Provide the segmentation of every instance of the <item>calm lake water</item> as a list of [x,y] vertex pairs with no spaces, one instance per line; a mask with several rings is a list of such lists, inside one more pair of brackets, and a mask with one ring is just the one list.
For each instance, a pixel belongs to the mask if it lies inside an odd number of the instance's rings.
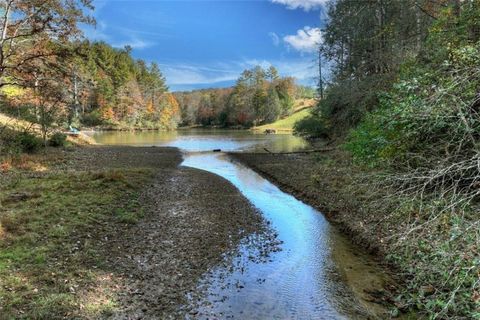
[[174,146],[185,152],[183,166],[193,167],[214,173],[230,181],[264,216],[278,235],[281,250],[273,253],[264,262],[252,261],[250,246],[241,245],[231,263],[238,268],[220,266],[206,274],[199,285],[206,287],[206,301],[198,306],[193,318],[214,319],[220,318],[249,319],[364,319],[375,318],[382,308],[367,301],[365,290],[381,289],[386,277],[370,258],[354,247],[328,223],[322,214],[310,206],[285,193],[252,170],[233,160],[225,153],[212,153],[213,148],[225,151],[262,151],[266,148],[274,152],[298,150],[309,146],[303,139],[289,135],[273,135],[255,134],[245,131],[205,130],[198,129],[173,132],[101,132],[93,135],[97,142],[104,144]]
[[191,129],[166,132],[153,131],[131,132],[120,132],[112,131],[96,132],[91,135],[98,143],[105,144],[146,146],[170,146],[177,147],[187,152],[204,151],[211,151],[214,149],[221,149],[226,152],[233,151],[264,151],[264,147],[276,152],[283,151],[292,151],[301,149],[307,147],[308,143],[304,139],[288,134],[269,135],[261,134],[254,134],[250,131],[242,130]]

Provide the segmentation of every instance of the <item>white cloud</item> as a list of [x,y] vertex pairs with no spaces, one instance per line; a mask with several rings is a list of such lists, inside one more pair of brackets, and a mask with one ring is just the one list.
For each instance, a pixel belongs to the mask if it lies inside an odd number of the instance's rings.
[[268,34],[272,40],[273,44],[276,46],[278,46],[280,42],[279,36],[274,32],[271,32]]
[[129,46],[134,49],[142,49],[150,47],[154,45],[154,43],[143,40],[139,38],[131,38],[131,39],[113,43],[112,46],[116,48],[123,48],[128,45]]
[[167,63],[165,64],[160,64],[161,69],[167,80],[169,85],[184,85],[207,84],[212,84],[220,82],[235,80],[238,76],[237,70],[230,65],[220,65],[213,67],[207,67],[183,63]]
[[[137,34],[136,30],[132,30],[125,28],[108,25],[100,19],[94,27],[89,25],[83,26],[83,32],[85,37],[90,40],[97,41],[104,41],[108,43],[112,46],[116,48],[123,48],[128,45],[134,49],[144,49],[155,45],[156,42],[142,39],[143,34]],[[113,38],[111,30],[114,29],[118,29],[119,32]]]
[[321,7],[326,4],[329,0],[271,0],[271,2],[279,4],[285,5],[290,9],[294,10],[295,9],[302,8],[306,11],[309,11],[313,9],[317,9]]
[[242,65],[244,69],[251,68],[258,65],[264,68],[267,68],[272,65],[276,67],[280,75],[285,76],[290,76],[296,78],[300,83],[305,84],[313,84],[313,81],[316,76],[316,68],[314,64],[310,59],[306,58],[290,60],[276,60],[272,61],[266,60],[260,60],[254,59],[250,60],[246,60]]
[[87,25],[83,25],[82,31],[83,31],[85,37],[91,40],[101,41],[105,41],[109,40],[109,38],[106,33],[107,25],[105,22],[101,21],[97,21],[97,22],[95,26]]
[[313,28],[306,26],[302,29],[298,30],[296,35],[286,35],[283,39],[288,45],[297,50],[301,52],[314,52],[317,48],[318,44],[320,44],[322,40],[322,36],[320,28]]
[[252,68],[258,65],[267,68],[272,65],[276,67],[282,76],[291,76],[296,78],[299,83],[312,85],[316,76],[316,70],[313,62],[308,58],[298,58],[300,59],[276,60],[272,61],[255,59],[247,59],[236,61],[232,61],[216,62],[207,66],[179,62],[161,63],[160,67],[167,80],[168,85],[174,90],[185,90],[194,88],[232,85],[240,75],[243,70]]

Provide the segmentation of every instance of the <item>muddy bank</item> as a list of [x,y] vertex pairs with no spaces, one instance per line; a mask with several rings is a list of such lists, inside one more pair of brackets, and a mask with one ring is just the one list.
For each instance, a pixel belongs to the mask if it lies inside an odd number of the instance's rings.
[[111,235],[111,239],[105,244],[106,264],[112,268],[119,279],[117,292],[119,308],[109,317],[116,319],[138,319],[142,318],[175,319],[189,312],[190,307],[179,307],[186,302],[187,294],[193,296],[198,295],[196,286],[201,275],[214,266],[222,262],[222,254],[234,249],[246,235],[264,230],[263,221],[259,214],[234,186],[222,178],[207,172],[191,168],[179,167],[182,157],[176,148],[153,148],[99,147],[77,154],[77,164],[92,167],[149,167],[156,171],[151,183],[147,185],[139,200],[143,205],[145,211],[144,218],[135,225]]
[[350,236],[354,243],[363,247],[372,253],[379,255],[384,255],[386,248],[386,241],[391,222],[382,219],[381,215],[375,216],[363,205],[366,199],[358,195],[362,191],[358,189],[359,182],[354,179],[361,179],[361,175],[351,165],[351,161],[343,152],[333,150],[328,152],[307,154],[231,153],[232,157],[248,166],[279,186],[283,190],[294,195],[303,201],[315,207],[321,212],[342,231]]
[[[201,276],[215,266],[228,264],[228,253],[234,254],[241,240],[253,235],[266,236],[267,242],[274,239],[262,217],[232,184],[216,175],[193,168],[180,167],[182,156],[177,148],[86,146],[67,149],[56,149],[46,154],[23,155],[8,172],[0,172],[0,315],[0,319],[179,319],[189,313],[195,318],[194,309],[202,293],[202,288],[197,288]],[[269,249],[262,240],[260,251],[266,253]]]

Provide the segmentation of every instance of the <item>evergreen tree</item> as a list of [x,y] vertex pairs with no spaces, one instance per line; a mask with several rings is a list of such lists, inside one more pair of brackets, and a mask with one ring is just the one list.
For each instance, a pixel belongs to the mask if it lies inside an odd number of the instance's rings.
[[270,123],[276,121],[280,115],[282,111],[282,105],[276,90],[274,87],[270,87],[268,91],[268,94],[266,98],[265,106],[263,109],[263,122],[268,123]]

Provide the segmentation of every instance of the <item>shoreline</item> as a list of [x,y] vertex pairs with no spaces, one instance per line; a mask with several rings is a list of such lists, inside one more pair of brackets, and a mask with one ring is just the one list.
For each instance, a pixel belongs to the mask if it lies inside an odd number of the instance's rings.
[[[207,171],[179,166],[183,160],[180,149],[168,147],[138,147],[93,145],[79,146],[70,150],[56,150],[61,154],[55,154],[45,160],[46,170],[33,174],[28,170],[19,172],[22,181],[37,185],[39,181],[53,179],[71,189],[61,191],[72,193],[72,199],[89,196],[94,202],[100,193],[103,198],[111,189],[115,190],[111,202],[103,203],[94,217],[89,217],[90,203],[76,203],[70,200],[65,203],[65,210],[74,203],[79,216],[88,220],[77,230],[66,231],[61,245],[70,248],[69,241],[75,241],[81,245],[71,244],[82,261],[62,265],[74,270],[79,269],[91,275],[93,279],[83,282],[75,276],[70,275],[72,283],[77,283],[73,294],[80,302],[80,306],[89,306],[90,317],[114,318],[147,317],[160,314],[166,317],[188,315],[200,300],[201,293],[196,286],[199,280],[211,267],[225,263],[223,254],[234,251],[239,242],[246,234],[261,233],[271,238],[263,217],[241,193],[228,180]],[[38,187],[43,188],[42,193],[30,195],[44,205],[47,212],[63,194],[55,188],[40,183]],[[260,172],[257,166],[243,162],[254,171],[258,172],[285,192],[311,204],[292,188],[288,189],[275,176]],[[47,259],[68,261],[72,257],[54,243],[57,252],[46,252]],[[36,231],[48,240],[51,229],[58,225],[57,217],[48,217],[46,230]],[[30,190],[17,189],[17,182],[1,190],[8,198],[18,193]],[[35,284],[43,293],[36,298],[45,299],[54,293],[48,285]],[[52,305],[41,311],[52,317],[62,315],[63,311]],[[69,314],[85,316],[83,308],[73,304],[67,308]],[[70,186],[70,176],[89,182],[91,186]],[[15,244],[17,235],[14,230],[6,230],[7,242]],[[17,210],[16,201],[12,200],[5,207],[6,214]],[[75,221],[76,216],[66,216],[61,218],[66,228]],[[392,303],[366,291],[374,303]],[[48,278],[40,264],[38,275],[31,278],[34,283],[37,276]],[[195,300],[186,308],[185,292]],[[18,310],[28,315],[30,307],[22,304]],[[50,266],[45,271],[62,274],[61,270]],[[36,244],[28,244],[27,251],[36,250]],[[44,196],[54,200],[52,204],[45,203]],[[70,287],[65,287],[65,294],[71,295]],[[32,215],[36,217],[36,209],[32,206]],[[7,311],[17,313],[7,305]],[[30,228],[28,221],[20,221]],[[33,272],[27,268],[26,273]]]
[[[335,180],[336,170],[331,161],[316,167],[316,171],[323,167],[325,177],[319,178],[321,186],[317,185],[310,180],[309,171],[299,172],[297,166],[300,161],[302,165],[315,166],[315,161],[312,157],[321,157],[330,160],[338,155],[331,155],[337,151],[332,150],[319,155],[301,154],[238,153],[228,153],[230,157],[251,169],[277,186],[280,190],[293,196],[318,210],[345,238],[349,243],[372,258],[384,271],[391,280],[386,283],[383,291],[372,292],[372,302],[389,305],[391,307],[397,305],[394,298],[402,289],[406,280],[398,267],[387,260],[386,255],[389,249],[383,237],[366,228],[365,210],[361,207],[361,203],[352,195],[351,199],[346,199],[344,194],[337,192],[343,187],[338,185],[343,183],[342,178]],[[413,311],[404,309],[401,318],[409,319]]]
[[[308,158],[312,156],[308,155],[297,154],[265,153],[238,153],[232,152],[228,153],[232,158],[253,170],[269,181],[276,185],[284,192],[294,196],[315,208],[319,211],[344,234],[346,235],[353,244],[360,246],[371,254],[379,259],[383,259],[385,248],[379,245],[379,242],[373,241],[359,231],[355,219],[344,219],[338,216],[339,212],[338,208],[333,208],[324,202],[326,196],[322,196],[320,192],[310,192],[303,190],[301,185],[296,185],[281,175],[286,171],[275,171],[261,164],[257,164],[257,160],[270,161],[275,165],[284,162],[289,157],[299,157]],[[349,208],[345,211],[352,211],[352,208]],[[287,163],[285,166],[290,167]]]
[[[11,318],[34,318],[40,314],[44,318],[62,318],[67,317],[96,318],[181,317],[192,311],[186,305],[186,292],[195,300],[188,304],[194,307],[200,294],[197,282],[210,267],[224,263],[224,253],[234,250],[245,234],[256,233],[269,235],[268,227],[260,214],[231,183],[220,177],[202,170],[178,166],[182,161],[181,153],[177,148],[161,147],[123,147],[94,145],[29,156],[8,173],[0,173],[5,183],[0,186],[0,263],[0,278],[4,284],[0,289],[0,312]],[[29,220],[23,217],[24,210],[29,211]],[[30,167],[24,167],[27,160]]]

